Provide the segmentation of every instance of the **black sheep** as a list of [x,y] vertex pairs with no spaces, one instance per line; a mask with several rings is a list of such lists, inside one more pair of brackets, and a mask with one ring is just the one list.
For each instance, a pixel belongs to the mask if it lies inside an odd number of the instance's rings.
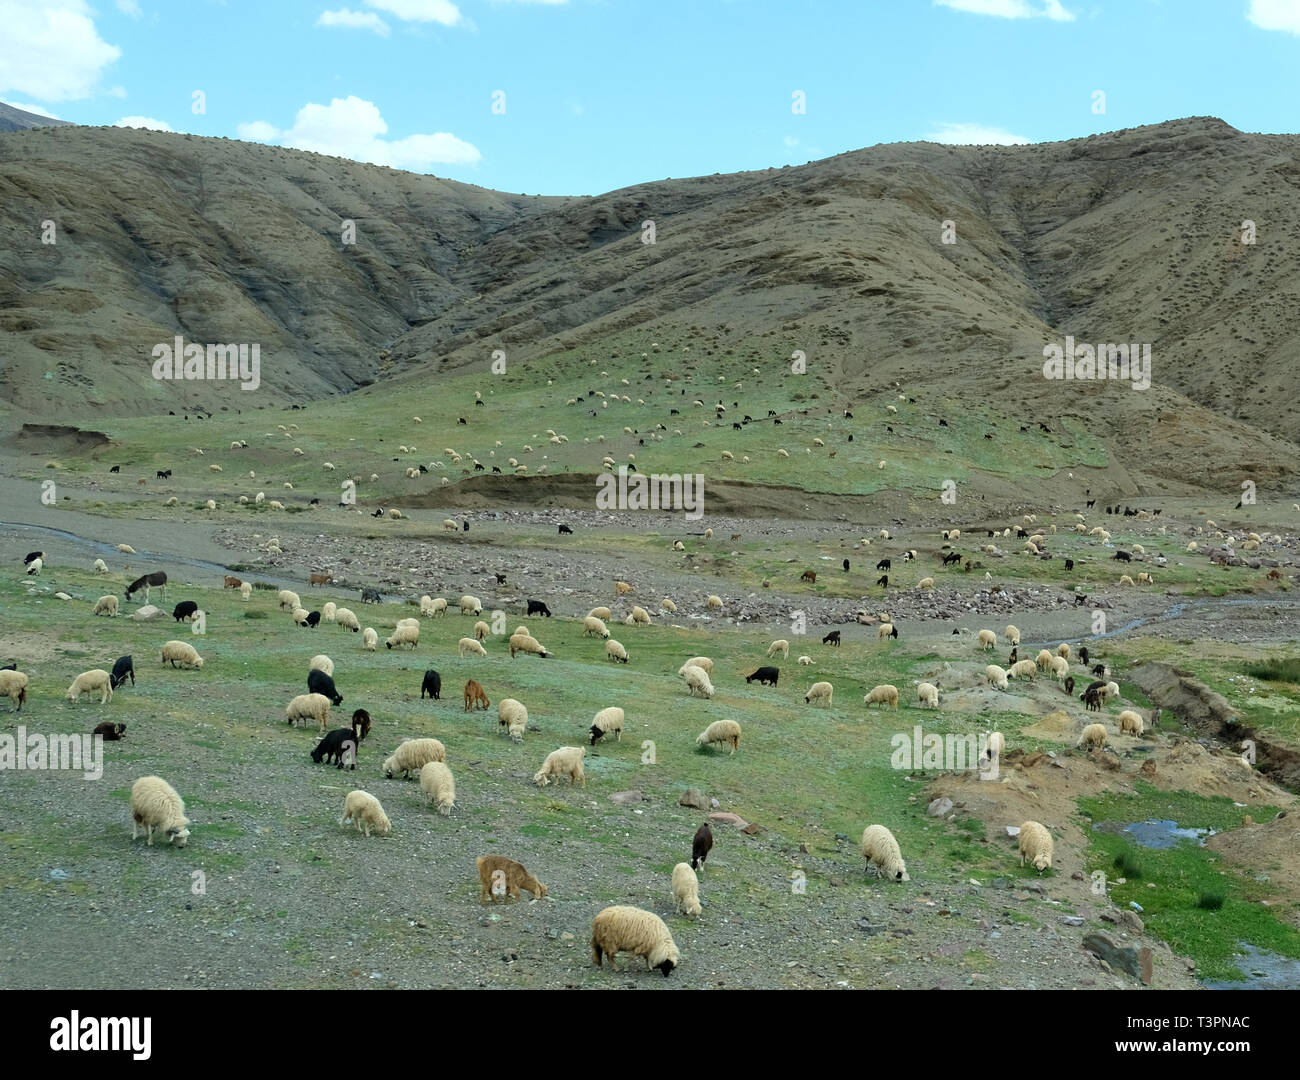
[[1067,695],[1072,695],[1074,687],[1074,680],[1073,676],[1068,676],[1064,681],[1064,688]]
[[842,563],[844,571],[847,572],[850,570],[850,561],[846,558]]
[[94,729],[93,734],[101,737],[106,741],[116,741],[122,738],[127,726],[123,723],[103,722]]
[[1067,558],[1065,561],[1065,571],[1072,571],[1074,567],[1074,560]]
[[891,568],[891,559],[885,558],[878,562],[875,568],[879,571],[889,571]]
[[353,730],[356,732],[358,743],[363,740],[369,732],[371,727],[371,719],[368,711],[362,709],[358,709],[353,712],[352,721]]
[[1080,647],[1079,655],[1081,663],[1087,666],[1090,660],[1090,655],[1087,646]]
[[702,870],[705,861],[713,845],[713,836],[709,825],[705,822],[697,831],[693,838],[691,866],[692,870]]
[[822,644],[828,644],[839,647],[841,643],[841,630],[834,630],[829,632],[823,637]]
[[132,686],[134,686],[134,673],[132,655],[121,656],[115,663],[110,674],[110,687],[115,690],[122,686],[129,676]]
[[421,700],[423,700],[427,693],[433,700],[440,700],[441,679],[440,675],[436,670],[430,669],[424,673],[421,691]]
[[110,473],[120,473],[120,466],[115,465],[110,468]]
[[321,614],[319,611],[312,611],[307,616],[302,625],[312,628],[316,628],[320,622]]
[[320,693],[330,700],[332,705],[337,706],[342,703],[343,697],[336,690],[333,678],[323,671],[314,668],[309,673],[307,680],[308,693]]
[[559,524],[558,529],[558,535],[568,534],[572,534],[573,532],[572,528],[565,524]]
[[356,762],[357,737],[354,729],[350,727],[331,730],[325,735],[311,753],[312,760],[318,764],[323,760],[336,761],[338,769],[343,769],[345,760],[355,772]]
[[877,585],[883,588],[887,588],[888,584],[888,575],[882,575],[876,582]]
[[176,621],[190,620],[198,610],[198,605],[194,600],[180,602],[176,605],[173,612],[173,616]]
[[763,666],[750,675],[746,677],[747,684],[757,680],[763,685],[769,685],[776,686],[778,682],[779,670],[776,666]]
[[547,617],[551,617],[551,612],[544,602],[529,600],[527,603],[527,615],[531,616],[535,614]]
[[45,558],[45,552],[41,551],[35,551],[27,554],[24,559],[24,565],[28,565],[38,558],[42,559],[43,562]]

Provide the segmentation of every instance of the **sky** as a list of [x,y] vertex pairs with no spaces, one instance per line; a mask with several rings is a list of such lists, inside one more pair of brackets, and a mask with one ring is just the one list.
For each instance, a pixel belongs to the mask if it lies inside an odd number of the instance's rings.
[[796,164],[879,143],[918,140],[1002,144],[1061,140],[1194,115],[1213,115],[1246,132],[1296,132],[1300,88],[1300,0],[176,0],[0,0],[0,101],[81,124],[141,126],[308,149],[523,194],[595,194],[653,180]]

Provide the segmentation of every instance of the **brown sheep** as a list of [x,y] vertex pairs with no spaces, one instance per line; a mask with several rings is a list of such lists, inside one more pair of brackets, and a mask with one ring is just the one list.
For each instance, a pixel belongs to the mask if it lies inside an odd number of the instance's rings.
[[490,702],[482,686],[476,681],[471,679],[467,681],[464,690],[465,711],[471,711],[478,706],[486,710],[490,707]]
[[505,887],[506,900],[520,900],[520,888],[527,889],[536,899],[547,897],[547,887],[525,869],[522,864],[499,855],[480,856],[476,860],[480,883],[480,903],[497,902],[497,894],[493,889],[494,879]]

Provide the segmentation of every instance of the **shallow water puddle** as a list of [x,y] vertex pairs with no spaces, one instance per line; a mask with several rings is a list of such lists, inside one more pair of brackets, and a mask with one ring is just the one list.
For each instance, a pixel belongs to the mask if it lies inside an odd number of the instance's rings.
[[1097,822],[1092,826],[1095,831],[1128,835],[1141,846],[1154,849],[1165,849],[1173,847],[1179,841],[1185,839],[1194,840],[1203,846],[1205,837],[1214,834],[1214,830],[1203,828],[1180,828],[1175,820],[1155,819],[1142,822],[1127,823],[1114,821]]
[[1202,985],[1208,989],[1273,990],[1291,990],[1300,989],[1300,960],[1260,949],[1247,943],[1240,943],[1241,951],[1233,959],[1246,975],[1244,979],[1235,981],[1223,980],[1203,981]]

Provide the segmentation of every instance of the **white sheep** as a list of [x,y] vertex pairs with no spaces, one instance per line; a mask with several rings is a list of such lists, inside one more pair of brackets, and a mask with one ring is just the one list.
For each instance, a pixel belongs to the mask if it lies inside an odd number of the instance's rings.
[[[712,659],[704,656],[697,656],[687,660],[683,666],[695,666],[702,669],[711,676],[714,668],[714,663]],[[683,674],[680,668],[678,674]]]
[[985,670],[987,680],[990,685],[998,689],[1005,690],[1008,688],[1007,672],[998,665],[988,665]]
[[594,917],[592,924],[591,944],[595,966],[602,966],[604,956],[608,956],[612,968],[617,972],[617,952],[625,951],[644,958],[648,969],[660,970],[665,978],[680,963],[680,954],[666,925],[657,915],[634,906],[616,905],[605,908]]
[[247,601],[251,598],[251,594],[253,586],[251,582],[242,582],[239,588],[240,595],[242,601]]
[[291,617],[295,624],[301,626],[305,626],[308,615],[310,614],[306,608],[298,607],[291,612]]
[[309,666],[309,671],[314,670],[319,670],[332,677],[334,670],[334,664],[331,658],[324,654],[318,654],[312,657]]
[[296,725],[299,720],[315,720],[319,723],[320,731],[324,732],[327,728],[331,700],[323,694],[315,693],[296,695],[287,706],[285,712],[288,723]]
[[594,635],[604,639],[609,639],[610,632],[602,619],[590,615],[585,617],[583,621],[584,635]]
[[1004,637],[1008,644],[1015,646],[1019,645],[1021,636],[1018,628],[1013,625],[1008,625],[1004,630]]
[[784,659],[788,659],[789,649],[789,641],[785,639],[778,639],[771,643],[766,654],[768,658],[772,658],[779,651]]
[[1050,666],[1053,674],[1059,680],[1063,680],[1069,676],[1070,670],[1069,662],[1066,658],[1059,656],[1053,656],[1050,660]]
[[885,621],[878,627],[878,640],[882,640],[893,637],[895,628],[892,623]]
[[679,671],[688,686],[688,693],[693,696],[697,695],[706,698],[712,698],[714,694],[714,688],[707,673],[702,669],[692,665],[688,665]]
[[925,707],[939,708],[938,688],[933,684],[926,682],[920,682],[917,687],[918,695],[918,702]]
[[300,598],[297,593],[286,589],[279,591],[278,595],[279,607],[283,610],[291,610],[302,606]]
[[179,664],[184,667],[192,667],[196,669],[201,669],[204,663],[203,659],[189,643],[177,640],[173,640],[165,643],[162,648],[162,664],[170,663],[174,668]]
[[505,728],[508,735],[514,742],[522,742],[526,729],[528,716],[526,707],[516,699],[509,698],[499,700],[498,707],[499,728]]
[[554,775],[557,785],[562,777],[568,777],[571,785],[582,785],[585,789],[585,773],[583,767],[583,760],[586,751],[585,747],[565,746],[552,751],[546,758],[541,768],[533,777],[533,781],[539,786],[546,787],[550,779]]
[[621,741],[625,717],[625,711],[621,707],[611,706],[598,711],[594,718],[589,733],[592,746],[606,735],[610,733],[616,733],[616,741]]
[[152,847],[152,830],[156,827],[164,832],[169,842],[175,843],[178,848],[183,848],[190,834],[187,826],[191,823],[184,815],[184,802],[172,786],[158,776],[151,775],[138,778],[133,784],[131,790],[131,804],[133,831],[131,839],[136,840],[140,826],[146,827],[147,844]]
[[114,594],[107,594],[99,597],[92,614],[97,615],[105,614],[111,617],[118,615],[118,597]]
[[463,659],[467,654],[486,657],[487,653],[482,644],[474,638],[466,637],[462,637],[458,643],[458,650],[459,656]]
[[631,610],[628,619],[629,623],[640,625],[645,625],[651,623],[651,617],[645,609],[639,606],[634,606]]
[[720,597],[716,595],[709,595],[706,602],[708,607],[712,610],[721,610],[723,606],[723,603]]
[[391,824],[378,799],[366,791],[357,789],[349,792],[346,797],[343,814],[339,821],[339,825],[346,825],[349,821],[354,822],[358,830],[368,837],[372,826],[378,835],[385,836],[391,834]]
[[96,558],[92,566],[92,570],[97,573],[108,573],[108,567],[102,558]]
[[798,659],[798,663],[803,666],[811,666],[814,662],[810,656],[802,655]]
[[612,616],[611,610],[607,607],[601,606],[592,608],[588,613],[588,616],[598,618],[602,620],[610,620]]
[[1118,718],[1121,734],[1131,734],[1141,736],[1144,730],[1144,721],[1140,714],[1133,710],[1123,710]]
[[983,651],[987,651],[996,645],[996,634],[989,630],[983,629],[978,632],[978,645]]
[[660,610],[670,613],[676,613],[677,609],[677,605],[670,598],[666,597],[661,601]]
[[1102,693],[1103,701],[1113,697],[1120,697],[1120,690],[1118,684],[1112,681],[1106,683]]
[[680,862],[674,866],[671,877],[671,894],[677,912],[684,912],[690,919],[699,916],[702,912],[698,891],[698,878],[695,872],[687,862]]
[[1021,660],[1010,666],[1007,670],[1007,678],[1013,678],[1023,677],[1034,678],[1038,673],[1038,667],[1034,660],[1027,659]]
[[354,632],[360,632],[361,627],[357,616],[349,609],[340,607],[335,610],[335,623]]
[[1019,827],[1018,844],[1021,865],[1024,866],[1027,857],[1034,867],[1040,872],[1051,867],[1054,845],[1050,832],[1041,823],[1034,821],[1026,821]]
[[1063,642],[1057,645],[1056,655],[1068,661],[1071,654],[1071,646],[1067,642]]
[[931,577],[925,577],[918,582],[917,589],[933,589],[935,585],[934,579]]
[[813,684],[805,696],[805,703],[810,704],[814,702],[823,703],[825,707],[831,707],[833,703],[833,684],[826,681],[820,681]]
[[1083,730],[1079,740],[1076,744],[1076,748],[1094,748],[1103,749],[1107,740],[1107,731],[1104,725],[1099,723],[1095,723],[1086,726]]
[[66,698],[70,701],[77,701],[82,693],[101,692],[101,705],[112,699],[111,679],[108,672],[102,669],[92,669],[77,676],[66,692]]
[[15,712],[20,712],[25,699],[29,678],[26,674],[15,670],[0,670],[0,697],[8,697],[16,704]]
[[37,557],[28,564],[26,572],[28,576],[38,575],[43,567],[43,558]]
[[475,623],[474,630],[474,635],[477,640],[482,641],[491,633],[491,627],[485,622],[481,620]]
[[403,625],[399,624],[392,635],[385,642],[387,648],[391,649],[399,645],[409,645],[412,652],[418,645],[420,631],[418,625]]
[[696,739],[696,746],[706,746],[716,743],[729,744],[733,755],[738,748],[742,732],[740,724],[733,720],[719,720],[713,722]]
[[1035,662],[1038,668],[1045,672],[1051,667],[1053,655],[1050,651],[1045,649],[1040,649],[1035,659]]
[[896,711],[898,707],[899,693],[896,687],[890,684],[883,684],[875,687],[864,696],[864,702],[867,706],[878,703],[890,707]]
[[861,851],[869,867],[874,869],[877,876],[886,876],[898,881],[910,880],[898,843],[890,830],[882,825],[876,824],[867,827],[864,831],[861,842]]
[[440,814],[448,817],[455,806],[455,784],[453,775],[444,761],[432,761],[425,764],[420,771],[419,782],[422,790],[429,796],[431,803],[435,803]]
[[362,647],[363,651],[376,651],[378,640],[377,632],[372,627],[366,627],[362,632]]
[[432,761],[446,762],[445,745],[440,740],[433,738],[416,738],[402,741],[393,754],[384,761],[382,768],[387,778],[391,778],[397,773],[401,773],[404,780],[412,772],[419,772],[424,765]]
[[481,614],[482,610],[482,603],[478,598],[468,594],[460,596],[460,614],[477,616]]
[[422,597],[421,606],[421,614],[431,617],[440,617],[446,614],[448,606],[448,602],[446,598],[442,597],[436,597],[431,599],[427,613],[425,610]]
[[128,544],[118,544],[117,549],[120,553],[136,555],[135,549]]

